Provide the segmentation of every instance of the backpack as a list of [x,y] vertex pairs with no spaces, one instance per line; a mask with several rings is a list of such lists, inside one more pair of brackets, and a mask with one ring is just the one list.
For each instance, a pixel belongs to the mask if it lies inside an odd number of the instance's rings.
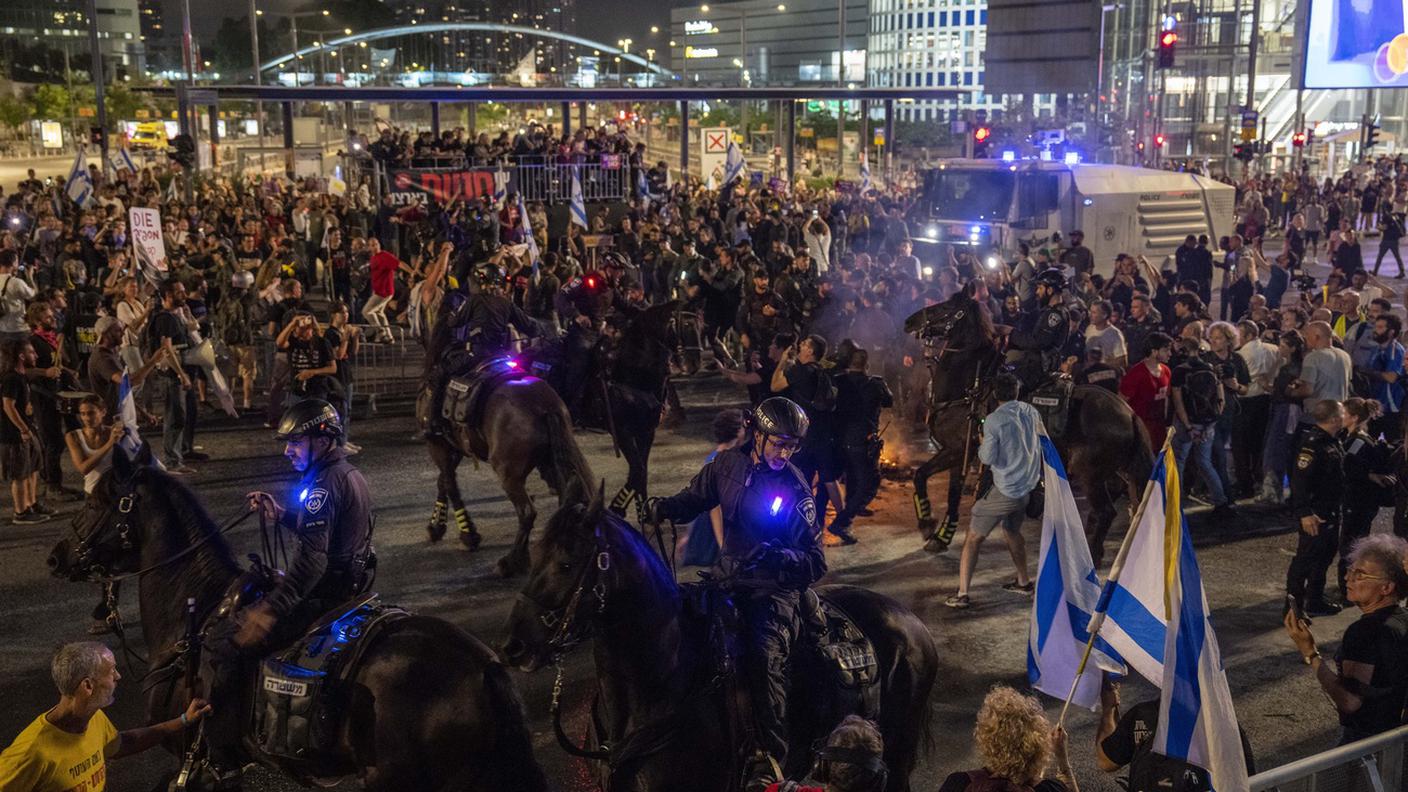
[[812,399],[811,406],[816,412],[831,412],[835,410],[837,401],[837,390],[834,382],[828,370],[818,366],[817,370],[818,374],[817,385]]
[[1217,420],[1222,414],[1224,406],[1224,396],[1222,386],[1215,373],[1209,368],[1193,368],[1187,376],[1182,387],[1183,395],[1183,403],[1190,422],[1199,425],[1211,423]]
[[965,792],[1034,792],[1032,787],[1016,783],[1008,779],[994,776],[985,768],[981,769],[966,771],[969,781]]

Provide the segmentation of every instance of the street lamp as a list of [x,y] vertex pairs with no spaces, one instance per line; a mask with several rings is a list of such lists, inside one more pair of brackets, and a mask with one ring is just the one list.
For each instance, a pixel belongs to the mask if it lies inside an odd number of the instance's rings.
[[[293,45],[293,51],[296,55],[299,49],[298,40],[298,32],[297,19],[321,16],[326,17],[330,16],[330,11],[326,9],[319,11],[291,12],[284,12],[279,14],[290,20]],[[300,82],[297,63],[295,60],[295,86]],[[302,60],[301,56],[296,60]]]

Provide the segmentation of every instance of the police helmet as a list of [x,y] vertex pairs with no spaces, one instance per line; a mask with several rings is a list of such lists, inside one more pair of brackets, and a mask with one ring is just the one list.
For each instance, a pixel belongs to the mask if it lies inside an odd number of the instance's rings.
[[231,276],[231,286],[234,288],[242,288],[246,289],[251,288],[254,284],[254,276],[252,272],[248,271],[235,272]]
[[336,440],[341,438],[343,434],[342,422],[338,411],[329,402],[318,399],[306,399],[294,404],[285,411],[279,423],[275,438],[281,441],[300,436],[322,436]]
[[801,407],[794,402],[784,397],[773,397],[763,401],[753,412],[753,424],[758,434],[802,440],[806,435],[809,427],[809,419]]
[[1057,269],[1046,269],[1036,275],[1034,281],[1035,285],[1045,285],[1053,290],[1058,292],[1063,291],[1066,287],[1067,283],[1065,275]]
[[479,290],[498,289],[505,285],[507,278],[506,271],[501,267],[493,265],[486,265],[474,270],[474,283]]
[[626,269],[630,266],[627,258],[624,254],[617,252],[610,252],[603,255],[604,268],[609,269]]

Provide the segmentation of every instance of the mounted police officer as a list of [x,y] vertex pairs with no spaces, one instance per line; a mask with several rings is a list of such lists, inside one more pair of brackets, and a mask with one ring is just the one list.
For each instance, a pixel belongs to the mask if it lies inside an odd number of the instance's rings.
[[557,309],[566,330],[563,352],[565,363],[563,397],[575,421],[581,422],[582,399],[587,390],[596,348],[608,316],[623,309],[627,303],[617,284],[629,263],[621,253],[610,252],[604,255],[605,265],[603,269],[589,271],[569,281],[559,295]]
[[785,765],[788,742],[786,724],[787,663],[800,629],[799,607],[802,592],[822,577],[826,570],[816,509],[809,486],[789,460],[805,438],[810,423],[803,410],[789,399],[774,397],[763,401],[752,414],[752,439],[713,458],[680,493],[668,498],[651,498],[642,505],[641,522],[651,523],[663,518],[681,523],[721,505],[724,523],[720,565],[733,590],[734,600],[744,621],[744,658],[759,750],[748,767],[748,789],[762,789],[774,775],[773,763]]
[[428,417],[428,435],[444,434],[449,428],[442,415],[446,384],[451,378],[465,374],[484,361],[510,352],[513,338],[509,328],[515,328],[528,337],[542,335],[542,325],[504,295],[508,275],[500,266],[489,264],[474,270],[476,290],[467,296],[447,297],[445,321],[438,323],[427,349],[427,354],[434,363],[426,376],[431,395]]
[[240,771],[240,743],[244,709],[239,703],[250,662],[299,637],[319,616],[367,588],[375,564],[372,546],[373,521],[368,486],[360,471],[349,462],[342,444],[342,420],[330,403],[311,399],[294,404],[283,414],[275,438],[286,442],[284,454],[302,477],[294,487],[294,502],[285,507],[277,496],[259,490],[248,495],[250,509],[259,511],[262,519],[293,535],[296,550],[287,571],[260,600],[212,627],[204,642],[213,671],[210,697],[214,708],[206,730],[210,748],[209,772],[217,786],[237,785]]
[[1040,310],[1034,322],[1029,326],[1009,330],[1009,344],[1008,361],[1021,381],[1025,392],[1035,389],[1059,363],[1059,352],[1069,336],[1069,318],[1061,302],[1066,286],[1066,278],[1060,271],[1047,268],[1034,277],[1034,292]]

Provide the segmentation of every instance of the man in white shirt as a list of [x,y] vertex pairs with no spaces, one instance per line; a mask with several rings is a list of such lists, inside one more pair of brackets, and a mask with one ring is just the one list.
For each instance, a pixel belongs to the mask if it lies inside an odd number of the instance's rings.
[[17,251],[8,249],[0,251],[0,342],[26,340],[30,335],[30,329],[25,318],[26,302],[35,298],[37,293],[28,276],[19,265],[19,256]]
[[1090,321],[1085,331],[1086,349],[1100,349],[1102,362],[1116,369],[1123,371],[1127,365],[1127,350],[1123,335],[1119,329],[1109,323],[1114,309],[1108,300],[1098,300],[1090,306]]
[[1236,351],[1246,364],[1250,377],[1246,394],[1240,397],[1241,415],[1235,426],[1232,445],[1235,476],[1234,486],[1239,494],[1249,495],[1254,494],[1263,477],[1262,464],[1265,433],[1270,415],[1271,390],[1281,364],[1277,345],[1262,340],[1260,327],[1255,321],[1245,320],[1238,325],[1241,344]]

